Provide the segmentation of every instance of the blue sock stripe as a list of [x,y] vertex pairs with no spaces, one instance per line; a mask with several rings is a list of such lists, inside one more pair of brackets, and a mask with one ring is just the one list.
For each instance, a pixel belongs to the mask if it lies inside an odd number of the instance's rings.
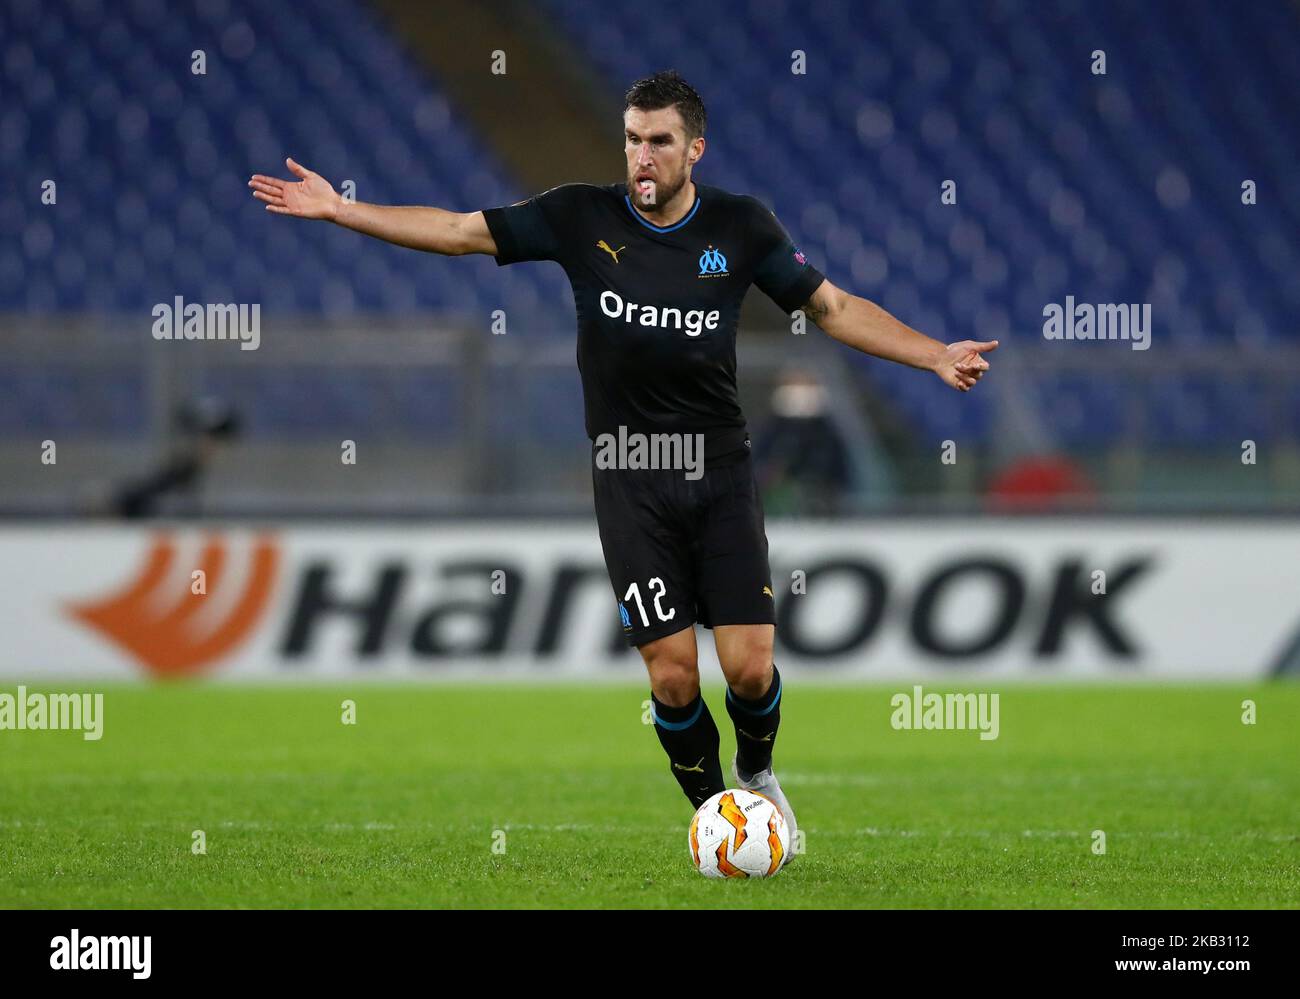
[[757,711],[750,710],[736,698],[728,686],[726,693],[727,698],[741,710],[748,714],[758,717],[764,716],[770,713],[780,702],[782,688],[779,676],[778,675],[776,693],[771,703],[764,709]]
[[666,730],[673,731],[678,731],[686,729],[692,726],[699,718],[703,711],[705,702],[700,696],[697,708],[691,718],[683,722],[669,722],[660,718],[652,703],[652,713],[655,723]]

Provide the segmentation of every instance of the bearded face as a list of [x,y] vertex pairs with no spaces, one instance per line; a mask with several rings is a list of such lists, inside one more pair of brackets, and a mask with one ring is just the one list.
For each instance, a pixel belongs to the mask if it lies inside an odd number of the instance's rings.
[[692,145],[686,138],[685,127],[680,114],[674,107],[651,111],[630,107],[625,114],[625,152],[627,163],[627,191],[634,205],[645,210],[652,210],[669,204],[689,181]]

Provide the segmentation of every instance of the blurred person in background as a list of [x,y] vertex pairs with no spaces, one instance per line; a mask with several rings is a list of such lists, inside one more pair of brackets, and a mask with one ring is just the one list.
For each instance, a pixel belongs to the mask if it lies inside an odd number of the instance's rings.
[[180,406],[176,414],[175,423],[179,443],[159,467],[140,478],[125,482],[113,490],[112,508],[117,515],[127,518],[141,518],[163,514],[193,516],[200,514],[198,494],[207,471],[221,448],[239,436],[240,422],[235,410],[222,400],[209,398]]
[[812,372],[798,369],[786,370],[772,392],[771,403],[772,414],[764,430],[756,439],[756,468],[765,511],[782,515],[831,516],[842,512],[845,496],[852,482],[847,445],[827,407],[827,389]]

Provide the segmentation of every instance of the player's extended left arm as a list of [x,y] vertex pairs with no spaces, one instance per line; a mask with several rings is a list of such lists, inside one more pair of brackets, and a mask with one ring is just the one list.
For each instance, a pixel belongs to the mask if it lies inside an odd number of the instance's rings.
[[873,356],[934,372],[948,385],[961,391],[969,391],[989,368],[988,361],[980,355],[996,348],[999,341],[962,341],[946,345],[911,328],[871,301],[848,293],[825,279],[802,309],[806,316],[833,338],[853,348]]

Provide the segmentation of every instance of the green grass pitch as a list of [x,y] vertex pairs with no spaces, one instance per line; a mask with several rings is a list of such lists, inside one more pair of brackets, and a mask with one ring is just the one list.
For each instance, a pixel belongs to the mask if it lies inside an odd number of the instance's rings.
[[[894,731],[889,724],[891,694],[911,686],[830,687],[788,683],[776,764],[806,834],[806,853],[771,880],[708,882],[690,866],[685,833],[691,813],[642,714],[645,686],[516,685],[274,688],[177,684],[104,687],[104,738],[90,743],[74,732],[0,732],[0,905],[7,907],[1284,907],[1300,906],[1300,686],[1000,686],[1000,738],[982,743],[975,732]],[[723,766],[729,766],[735,739],[715,680],[704,688],[723,737]],[[357,724],[341,724],[343,699],[356,700]],[[1258,723],[1243,725],[1241,702],[1256,701]],[[206,855],[191,851],[195,829],[206,835]],[[1105,854],[1093,853],[1093,830],[1105,832]]]

